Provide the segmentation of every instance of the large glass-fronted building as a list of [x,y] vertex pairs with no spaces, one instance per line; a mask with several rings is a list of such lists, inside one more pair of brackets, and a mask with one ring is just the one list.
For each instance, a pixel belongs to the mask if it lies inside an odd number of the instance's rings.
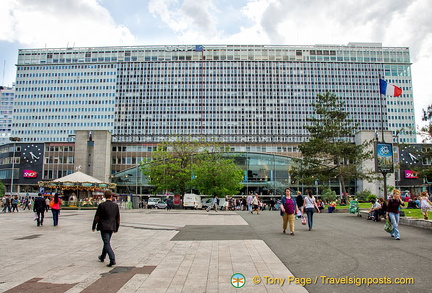
[[[351,43],[345,46],[337,45],[294,46],[236,45],[152,46],[86,48],[28,49],[20,50],[17,65],[16,90],[13,126],[13,135],[22,137],[24,141],[33,142],[55,141],[66,142],[78,130],[109,130],[113,135],[113,142],[157,143],[175,135],[190,135],[235,145],[259,147],[262,152],[279,152],[270,149],[299,143],[307,140],[308,134],[304,127],[307,117],[314,115],[312,104],[317,95],[329,91],[339,96],[353,120],[359,123],[360,130],[381,130],[381,121],[385,129],[399,133],[399,141],[409,143],[415,142],[414,123],[414,112],[409,49],[405,47],[384,47],[380,44],[370,43]],[[403,96],[396,98],[379,96],[379,77],[402,88]]]

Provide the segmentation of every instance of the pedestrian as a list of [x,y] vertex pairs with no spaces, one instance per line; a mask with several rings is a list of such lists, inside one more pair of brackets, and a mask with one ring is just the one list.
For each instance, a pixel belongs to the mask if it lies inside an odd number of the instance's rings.
[[104,195],[106,201],[99,204],[93,221],[92,228],[93,233],[96,229],[101,232],[101,236],[103,243],[103,247],[102,252],[100,256],[98,256],[99,261],[104,262],[107,253],[110,261],[107,266],[110,267],[116,265],[115,254],[112,248],[110,243],[111,239],[113,233],[117,233],[120,225],[120,213],[118,205],[112,201],[112,190],[105,190]]
[[252,209],[251,213],[252,215],[254,211],[256,211],[258,215],[259,213],[259,207],[260,201],[258,195],[258,193],[256,193],[252,200],[251,205],[252,205]]
[[62,203],[61,199],[59,198],[59,194],[57,193],[55,193],[54,198],[51,200],[49,205],[51,209],[53,217],[53,225],[56,226],[58,225],[58,220]]
[[46,208],[46,202],[41,193],[38,193],[38,197],[35,198],[33,208],[33,212],[37,213],[36,214],[37,226],[41,226],[43,225],[44,215]]
[[214,208],[216,212],[218,211],[219,201],[219,200],[218,196],[214,196],[213,201],[212,199],[212,204],[205,210],[208,212],[212,209]]
[[290,234],[294,236],[294,228],[295,215],[299,212],[297,204],[295,199],[291,197],[291,192],[289,188],[285,188],[285,195],[281,197],[280,209],[280,213],[283,218],[283,233],[286,233],[286,230],[289,222]]
[[173,201],[171,198],[172,197],[167,196],[166,201],[167,205],[167,209],[168,211],[172,209]]
[[253,198],[252,194],[250,194],[247,196],[247,200],[248,212],[250,212],[251,214],[252,210],[252,202]]
[[396,189],[394,189],[392,193],[393,193],[393,197],[392,198],[388,200],[387,211],[387,218],[389,218],[392,224],[393,228],[392,232],[390,233],[392,238],[393,236],[396,240],[400,240],[400,234],[398,229],[399,219],[399,213],[400,206],[404,206],[404,203],[401,198],[400,193],[401,195],[400,190]]
[[17,195],[13,196],[12,199],[11,204],[12,208],[12,212],[17,211],[15,212],[19,212],[18,205],[19,202],[18,197]]
[[320,214],[320,211],[316,202],[316,200],[314,196],[312,195],[312,191],[310,190],[308,191],[308,195],[304,200],[304,205],[302,209],[302,211],[303,215],[306,211],[308,226],[310,231],[312,230],[313,222],[313,215],[315,211],[315,208]]
[[49,209],[49,205],[50,201],[48,197],[47,196],[45,200],[46,206],[45,204],[46,211],[47,213]]
[[30,200],[29,196],[26,196],[23,203],[23,210],[26,210],[26,208],[30,210]]
[[303,197],[300,191],[297,191],[296,201],[298,209],[301,210],[303,209],[304,201]]
[[431,209],[431,203],[429,199],[428,198],[426,190],[421,193],[420,200],[420,205],[422,212],[423,215],[425,220],[428,220],[428,210]]
[[11,210],[11,201],[9,195],[5,195],[3,201],[3,205],[4,205],[2,210],[5,214],[7,209],[10,214]]

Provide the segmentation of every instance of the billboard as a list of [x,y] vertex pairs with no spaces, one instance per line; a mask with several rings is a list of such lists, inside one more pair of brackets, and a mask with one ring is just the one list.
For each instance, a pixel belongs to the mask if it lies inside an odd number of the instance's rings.
[[375,167],[376,172],[383,173],[390,173],[394,172],[393,153],[393,147],[391,143],[386,143],[376,142],[375,145],[375,163],[376,169]]

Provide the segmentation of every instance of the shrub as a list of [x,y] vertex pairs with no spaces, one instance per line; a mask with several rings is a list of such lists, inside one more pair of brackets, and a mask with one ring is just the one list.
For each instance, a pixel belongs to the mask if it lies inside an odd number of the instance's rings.
[[366,202],[371,200],[367,198],[370,196],[374,196],[376,199],[376,196],[372,194],[369,190],[362,190],[364,191],[360,191],[356,193],[356,196],[359,202]]
[[325,189],[324,189],[322,194],[321,197],[324,203],[325,202],[330,202],[336,200],[336,192],[332,190],[329,188]]

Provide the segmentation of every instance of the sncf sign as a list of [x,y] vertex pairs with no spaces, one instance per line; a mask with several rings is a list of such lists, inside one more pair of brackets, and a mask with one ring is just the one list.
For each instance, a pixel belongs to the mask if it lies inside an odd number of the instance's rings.
[[23,177],[26,178],[36,178],[38,174],[36,171],[30,170],[24,170],[23,173]]
[[405,178],[408,179],[414,179],[419,178],[418,176],[418,172],[409,170],[405,170]]

